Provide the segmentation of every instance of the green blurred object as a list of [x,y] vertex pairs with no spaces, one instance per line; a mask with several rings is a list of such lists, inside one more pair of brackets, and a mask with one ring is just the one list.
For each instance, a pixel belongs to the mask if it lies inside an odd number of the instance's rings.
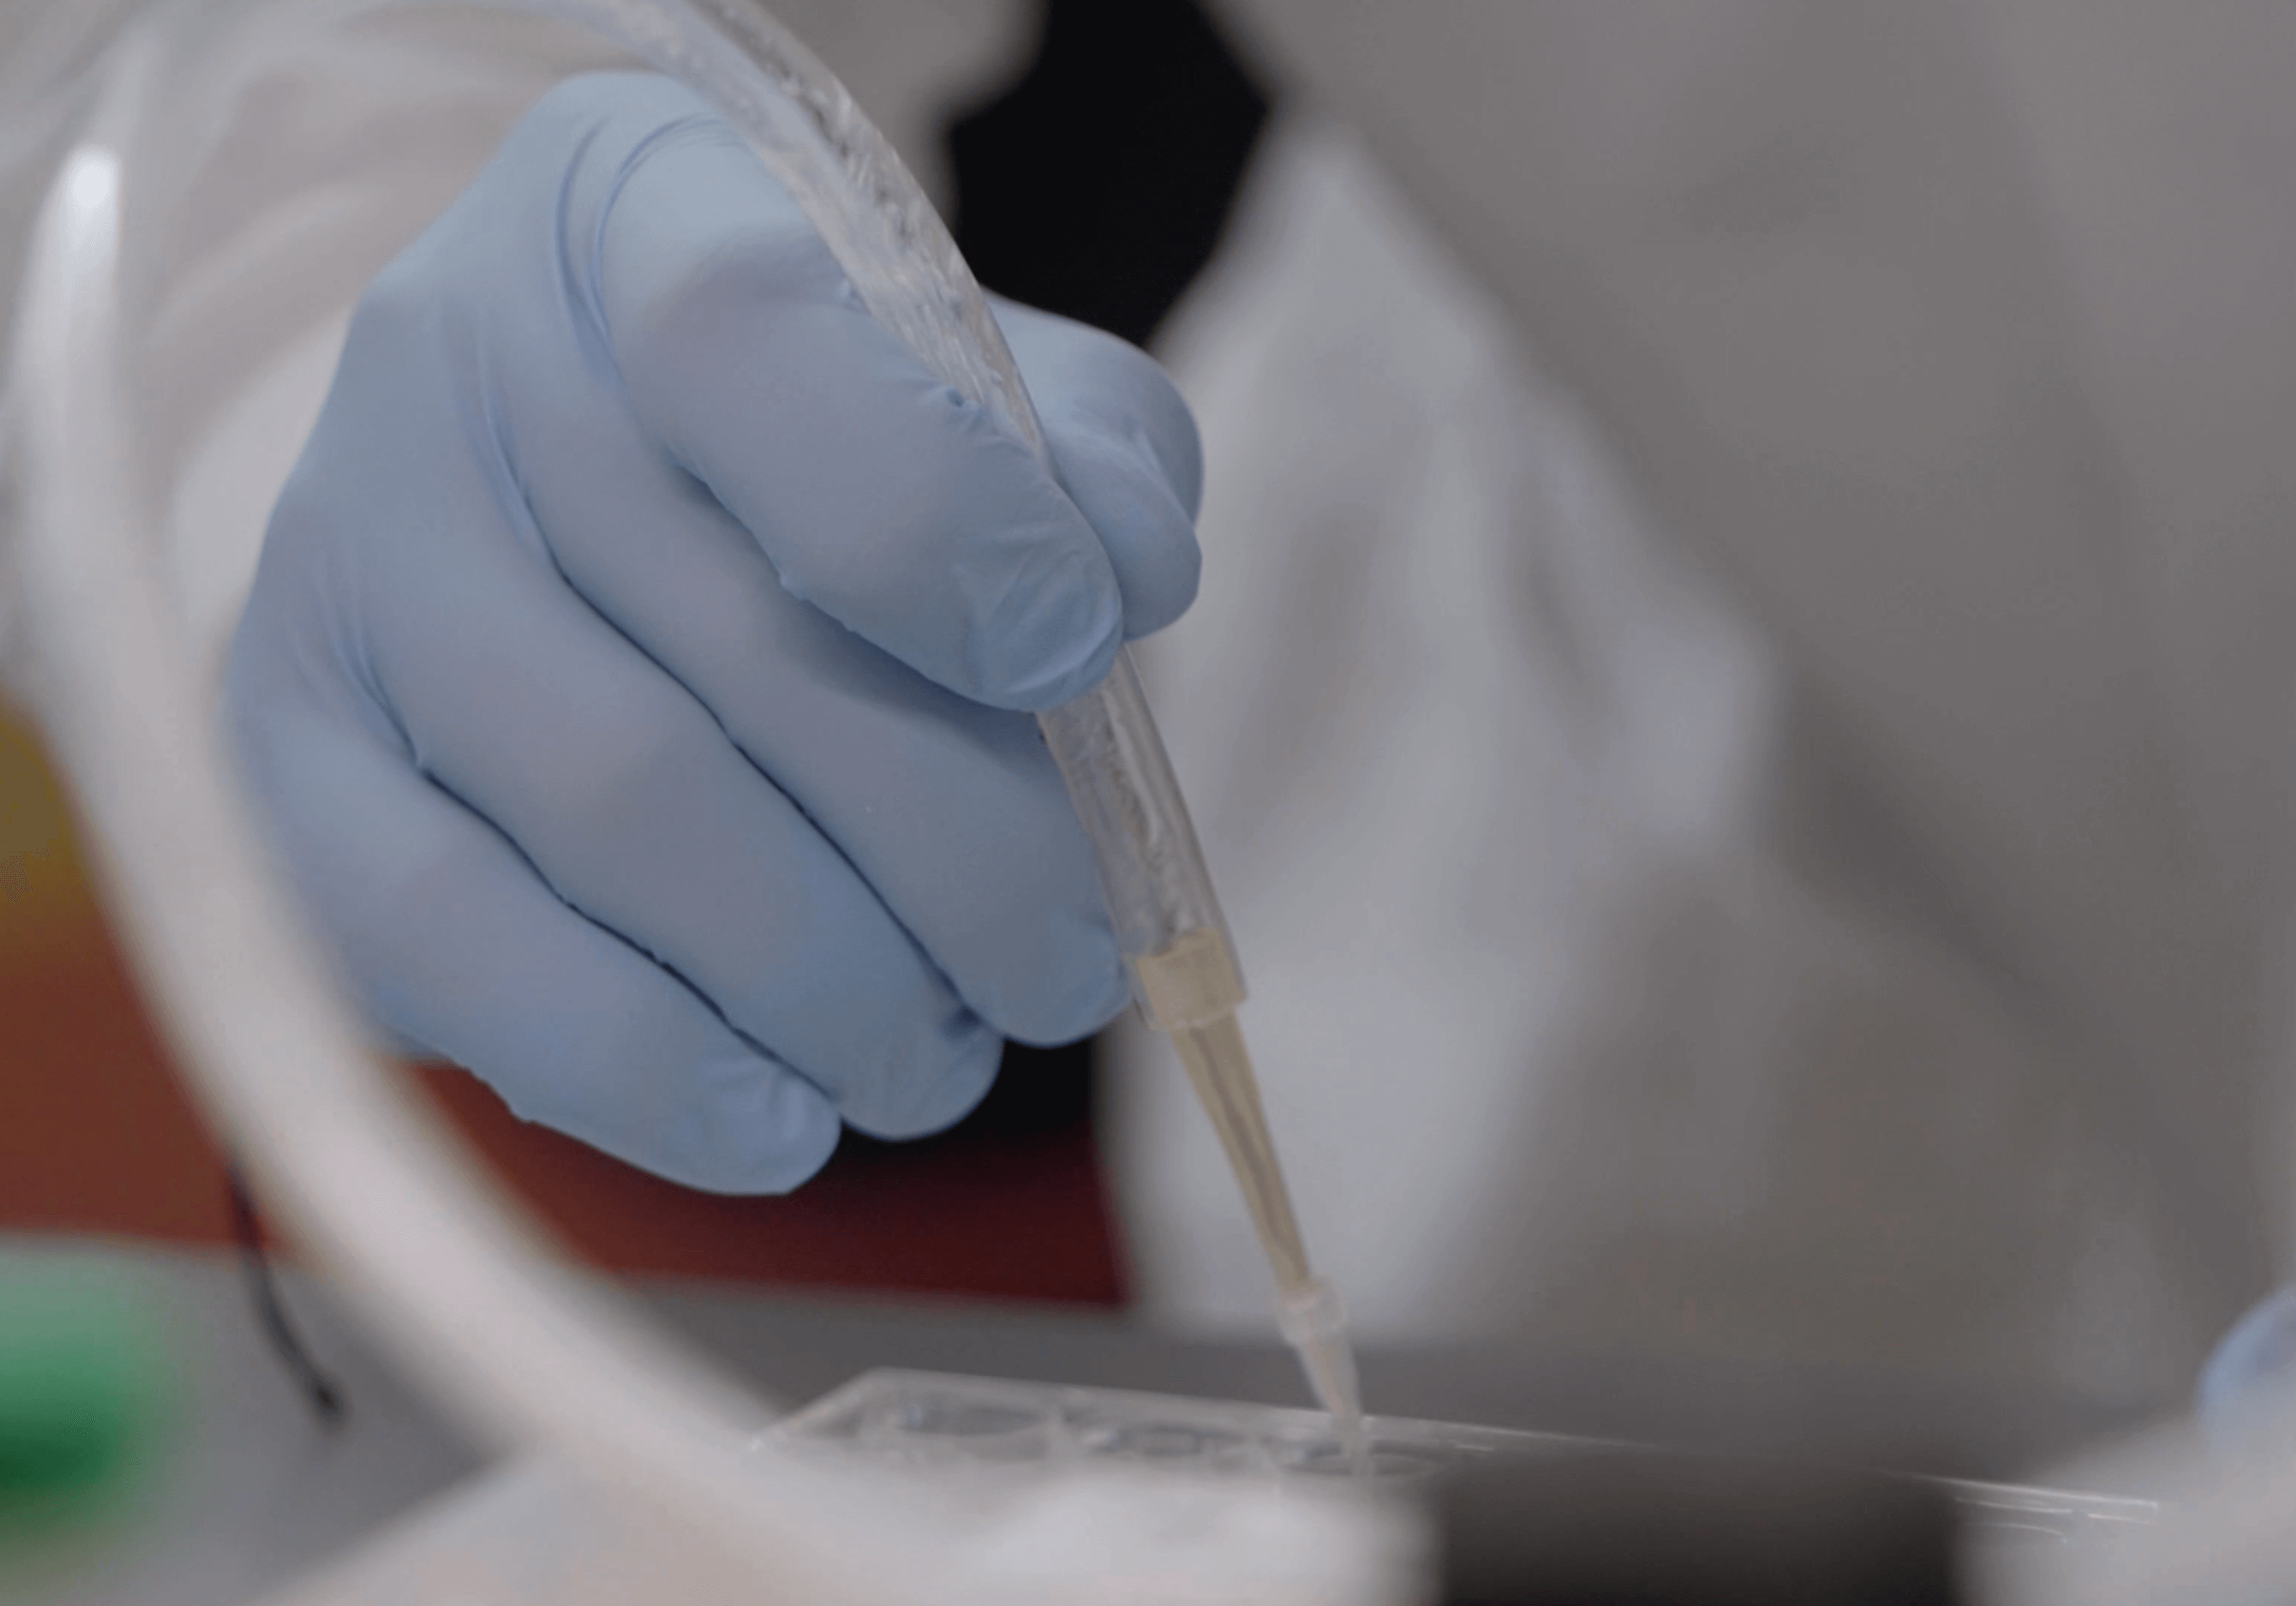
[[154,1454],[172,1413],[173,1379],[155,1305],[133,1277],[120,1271],[82,1266],[10,1266],[0,1257],[0,1545],[97,1522],[119,1507]]

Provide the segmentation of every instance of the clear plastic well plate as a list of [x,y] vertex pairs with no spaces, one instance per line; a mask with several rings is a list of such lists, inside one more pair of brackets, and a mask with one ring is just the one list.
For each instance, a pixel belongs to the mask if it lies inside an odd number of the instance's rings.
[[[1350,1464],[1328,1417],[1319,1412],[1199,1399],[884,1369],[865,1373],[776,1426],[772,1435],[792,1447],[963,1478],[1020,1479],[1086,1463],[1115,1463],[1187,1477],[1331,1480],[1349,1477]],[[2156,1503],[2017,1485],[1950,1481],[1942,1485],[1962,1508],[1969,1537],[1981,1542],[2011,1544],[2106,1543],[2158,1516]],[[1399,1494],[1418,1492],[1446,1472],[1493,1461],[1561,1457],[1627,1447],[1577,1437],[1372,1416],[1368,1421],[1374,1487]]]

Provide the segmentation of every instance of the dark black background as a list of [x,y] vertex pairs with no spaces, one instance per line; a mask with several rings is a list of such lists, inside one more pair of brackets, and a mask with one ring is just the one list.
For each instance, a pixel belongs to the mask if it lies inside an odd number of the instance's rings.
[[1267,112],[1266,100],[1197,6],[1186,0],[1049,0],[1036,61],[1008,94],[956,123],[948,135],[956,179],[955,230],[961,249],[984,285],[1015,299],[1071,316],[1144,345],[1212,252]]

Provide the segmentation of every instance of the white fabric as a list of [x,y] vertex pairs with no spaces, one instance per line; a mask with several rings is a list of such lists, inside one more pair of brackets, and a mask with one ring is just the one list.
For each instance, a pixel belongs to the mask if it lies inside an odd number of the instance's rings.
[[[1926,8],[1730,0],[1596,8],[1237,0],[1257,42],[1374,152],[1296,139],[1270,155],[1256,215],[1170,348],[1211,441],[1204,602],[1158,655],[1156,691],[1257,990],[1246,1015],[1316,1244],[1376,1333],[1740,1348],[2176,1398],[2214,1335],[2287,1269],[2287,991],[2296,481],[2296,26],[2279,7],[2006,0]],[[1210,1322],[1256,1322],[1265,1299],[1210,1158],[1162,1066],[1136,1066],[1119,1102],[1123,1198],[1153,1306]],[[1587,410],[1560,408],[1517,351],[1535,349]]]
[[[1801,875],[1766,843],[1789,719],[1787,680],[1758,631],[1652,529],[1587,424],[1522,360],[1503,314],[1447,259],[1349,139],[1318,128],[1288,130],[1267,156],[1250,221],[1167,346],[1209,442],[1205,591],[1194,612],[1147,649],[1152,691],[1235,925],[1254,996],[1243,1017],[1316,1255],[1347,1291],[1364,1336],[1692,1346],[2012,1376],[2031,1371],[2120,1395],[2172,1385],[2207,1319],[2175,1311],[2132,1326],[2128,1296],[2175,1286],[2179,1274],[2127,1200],[2040,1042],[1957,957]],[[1150,1310],[1199,1326],[1264,1325],[1268,1278],[1208,1130],[1160,1042],[1134,1034],[1121,1061],[1111,1134],[1135,1262]]]

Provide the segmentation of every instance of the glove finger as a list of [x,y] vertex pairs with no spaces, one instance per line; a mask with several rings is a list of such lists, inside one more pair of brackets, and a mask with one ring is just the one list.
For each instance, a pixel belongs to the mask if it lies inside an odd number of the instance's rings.
[[[614,167],[596,233],[596,298],[617,369],[648,433],[715,494],[759,543],[786,588],[930,679],[975,700],[1007,708],[1043,709],[1083,693],[1104,677],[1122,639],[1123,607],[1114,571],[1091,526],[1057,483],[984,413],[933,376],[870,317],[795,204],[722,122],[691,112],[687,121],[651,135]],[[624,116],[636,116],[645,97],[632,96]]]
[[565,899],[690,982],[737,1028],[825,1090],[849,1122],[880,1137],[914,1136],[955,1121],[988,1089],[1001,1041],[958,997],[865,882],[780,791],[737,751],[701,703],[551,578],[540,585],[539,564],[524,578],[475,568],[454,602],[435,602],[434,643],[419,663],[384,668],[385,689],[426,771],[508,833]]
[[801,1184],[826,1162],[838,1140],[838,1116],[822,1092],[739,1036],[679,979],[558,900],[497,831],[413,772],[402,756],[344,719],[273,691],[282,678],[264,649],[261,626],[243,632],[232,662],[233,733],[246,773],[273,826],[271,839],[373,1016],[396,1036],[473,1070],[522,1118],[543,1123],[651,1172],[724,1193],[778,1193]]
[[1059,479],[1099,537],[1117,575],[1128,640],[1151,633],[1179,619],[1195,598],[1202,561],[1192,523],[1201,500],[1202,454],[1193,420],[1177,390],[1153,360],[1134,346],[1086,326],[999,299],[991,304],[1036,406]]
[[744,530],[690,478],[662,460],[628,420],[601,420],[565,439],[566,454],[532,478],[533,504],[559,569],[583,598],[703,703],[742,753],[793,801],[872,888],[974,1011],[1004,1036],[1037,1044],[1073,1040],[1099,1028],[1125,1005],[1128,990],[1085,836],[1032,719],[974,703],[932,683],[787,592]]
[[[305,556],[315,572],[305,612],[321,621],[342,611],[341,587],[355,584],[364,670],[420,769],[507,835],[558,895],[694,987],[739,1032],[823,1089],[850,1124],[881,1136],[911,1136],[950,1123],[976,1103],[994,1077],[1001,1041],[966,1007],[861,878],[786,797],[735,749],[707,709],[569,590],[522,509],[497,496],[485,460],[439,451],[422,484],[380,486],[362,456],[372,402],[348,368],[328,406],[337,426],[316,436],[275,509],[265,561],[282,569]],[[388,509],[388,529],[357,530],[370,507]],[[346,582],[336,551],[364,554]]]

